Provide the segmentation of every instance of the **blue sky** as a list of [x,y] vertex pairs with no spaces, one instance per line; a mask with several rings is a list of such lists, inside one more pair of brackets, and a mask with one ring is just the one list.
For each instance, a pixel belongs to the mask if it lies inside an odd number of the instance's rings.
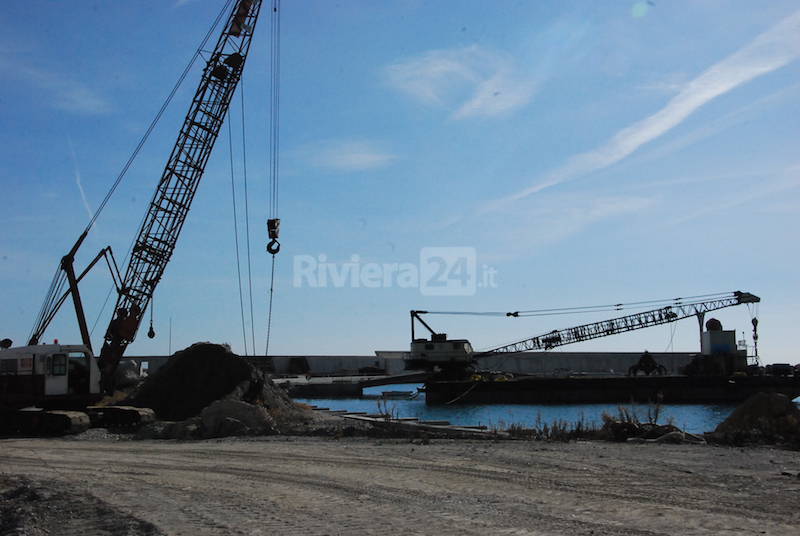
[[[800,61],[800,11],[795,1],[773,1],[757,7],[746,1],[598,2],[380,2],[350,0],[282,2],[281,185],[282,250],[278,257],[271,354],[367,353],[408,347],[408,309],[487,311],[579,306],[742,290],[760,295],[760,349],[764,362],[798,362],[794,336],[800,292],[796,241],[800,195]],[[0,241],[0,336],[25,342],[57,263],[81,232],[223,3],[209,0],[61,3],[13,0],[0,12],[0,104],[3,205]],[[173,351],[201,339],[228,343],[244,353],[236,276],[227,129],[215,149],[175,253],[155,297],[156,340],[139,337],[128,354],[166,354],[171,317]],[[359,267],[410,264],[419,268],[422,248],[465,247],[476,253],[476,271],[496,271],[496,284],[467,295],[434,296],[389,278],[389,285],[296,286],[296,259],[320,258],[340,268],[356,254]],[[244,79],[256,350],[264,352],[268,263],[266,252],[268,11],[263,12]],[[195,68],[80,252],[79,265],[110,244],[121,261],[135,234],[200,75]],[[522,319],[434,317],[435,327],[486,347],[609,316],[603,314]],[[564,348],[568,350],[697,350],[697,323],[686,319],[675,328],[659,327]],[[97,346],[110,316],[110,308],[100,313],[111,279],[98,268],[82,286]],[[232,117],[239,216],[243,216],[240,96],[235,98]],[[46,334],[47,339],[80,340],[69,304]],[[748,309],[739,306],[716,313],[726,328],[751,333]]]

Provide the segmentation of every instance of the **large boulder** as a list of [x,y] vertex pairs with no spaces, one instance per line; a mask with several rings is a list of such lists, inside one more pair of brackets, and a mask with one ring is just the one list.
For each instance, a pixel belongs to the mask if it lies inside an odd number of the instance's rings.
[[214,402],[201,411],[200,418],[200,429],[202,436],[207,438],[237,435],[263,435],[277,433],[274,422],[264,407],[259,406],[236,400],[227,399]]

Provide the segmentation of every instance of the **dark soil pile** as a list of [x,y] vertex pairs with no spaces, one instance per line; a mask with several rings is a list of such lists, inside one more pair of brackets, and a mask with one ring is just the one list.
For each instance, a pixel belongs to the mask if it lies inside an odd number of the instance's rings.
[[260,372],[224,346],[210,343],[197,343],[181,351],[177,352],[154,374],[145,380],[139,388],[130,395],[124,404],[152,408],[161,420],[181,421],[197,415],[212,402],[222,399],[232,399],[262,406],[271,412],[290,411],[294,405],[284,390],[276,386]]
[[721,442],[734,444],[753,443],[786,443],[800,446],[800,409],[785,395],[773,393],[758,393],[745,401],[724,421],[710,434],[713,440]]
[[0,534],[5,535],[42,536],[56,534],[131,534],[153,536],[159,536],[163,534],[155,525],[136,518],[89,494],[83,492],[68,484],[52,480],[42,481],[32,481],[25,478],[0,475]]

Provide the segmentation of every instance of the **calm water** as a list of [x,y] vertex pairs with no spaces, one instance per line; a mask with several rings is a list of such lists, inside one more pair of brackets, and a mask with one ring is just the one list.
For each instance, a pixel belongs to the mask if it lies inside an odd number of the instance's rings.
[[[423,394],[414,400],[386,400],[387,407],[398,417],[416,417],[422,420],[447,420],[456,425],[486,425],[490,427],[506,428],[512,424],[533,426],[539,423],[548,424],[558,420],[573,422],[580,421],[601,425],[603,412],[618,415],[619,407],[623,406],[634,412],[641,421],[646,421],[650,407],[646,404],[585,404],[563,405],[474,405],[426,406]],[[668,405],[661,405],[660,423],[665,423],[671,418],[674,424],[685,431],[699,433],[711,431],[735,409],[735,405],[710,405],[696,404]],[[360,411],[378,413],[378,401],[358,399],[298,399],[298,401],[335,410]],[[421,384],[407,384],[369,388],[364,390],[364,394],[379,394],[384,391],[415,391]]]

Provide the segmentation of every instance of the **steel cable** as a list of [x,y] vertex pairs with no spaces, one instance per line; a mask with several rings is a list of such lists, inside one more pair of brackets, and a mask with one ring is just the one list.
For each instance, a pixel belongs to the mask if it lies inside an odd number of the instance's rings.
[[244,308],[244,302],[241,273],[238,225],[238,217],[235,186],[235,178],[232,134],[232,126],[229,120],[228,127],[229,155],[230,164],[231,184],[233,215],[235,252],[240,306],[241,321],[245,355],[248,355],[248,345],[246,331],[246,326]]

